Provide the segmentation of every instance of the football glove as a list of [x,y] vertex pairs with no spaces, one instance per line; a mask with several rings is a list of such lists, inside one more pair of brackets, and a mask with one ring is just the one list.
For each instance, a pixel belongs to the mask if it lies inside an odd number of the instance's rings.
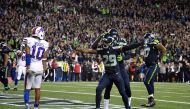
[[120,61],[124,60],[123,59],[123,56],[121,54],[117,56],[117,60]]
[[6,67],[1,67],[0,70],[1,72],[5,73],[6,71]]

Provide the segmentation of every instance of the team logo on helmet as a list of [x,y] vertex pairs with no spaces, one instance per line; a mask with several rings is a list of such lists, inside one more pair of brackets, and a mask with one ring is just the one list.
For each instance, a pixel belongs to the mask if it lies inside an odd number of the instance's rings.
[[115,29],[111,29],[107,32],[116,40],[120,39],[118,38],[119,34],[118,36],[118,31]]
[[35,36],[42,40],[43,38],[44,40],[45,33],[44,29],[41,27],[34,27],[32,30],[32,36]]

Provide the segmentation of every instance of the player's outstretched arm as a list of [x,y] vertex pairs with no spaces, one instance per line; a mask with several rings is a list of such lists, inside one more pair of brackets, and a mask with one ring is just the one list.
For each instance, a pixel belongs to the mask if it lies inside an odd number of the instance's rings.
[[94,49],[96,49],[98,46],[98,44],[103,37],[107,32],[102,34],[92,43],[92,44],[91,48]]
[[162,56],[166,55],[166,48],[160,43],[158,43],[158,44],[154,46],[161,52]]
[[136,43],[128,45],[126,45],[122,47],[122,51],[126,51],[134,49],[140,47],[138,46],[143,46],[144,43],[142,42],[138,43]]
[[92,54],[96,54],[98,52],[96,50],[87,48],[84,49],[76,48],[76,51],[84,53]]

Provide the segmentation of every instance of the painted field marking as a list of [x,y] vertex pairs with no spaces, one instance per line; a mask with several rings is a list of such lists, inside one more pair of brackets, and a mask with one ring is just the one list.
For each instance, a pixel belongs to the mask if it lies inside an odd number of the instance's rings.
[[[50,108],[43,108],[41,109],[74,109],[72,108],[80,109],[93,109],[95,105],[95,104],[92,106],[89,105],[88,108],[87,108],[83,105],[88,104],[93,104],[91,103],[86,103],[85,101],[85,103],[81,101],[77,100],[70,100],[76,103],[83,103],[85,104],[77,105],[77,107],[76,107],[72,105],[65,105],[67,107],[61,108],[59,106],[63,106],[63,105],[59,105],[59,103],[56,105],[57,104],[53,105],[49,105],[41,104],[43,106],[50,106],[48,107]],[[16,101],[14,101],[4,102],[0,103],[1,104],[7,105],[21,107],[25,105],[18,105],[15,103],[22,103],[23,101],[24,100],[20,99]],[[42,99],[41,102],[48,100],[69,100],[67,99],[55,98],[45,97],[40,98]],[[112,109],[125,109],[124,106],[120,105],[110,104],[110,107],[112,107]],[[7,98],[12,97],[23,97],[23,95],[15,94],[9,94],[9,96],[6,96]],[[132,107],[132,109],[145,109],[147,108],[136,107]],[[34,96],[31,96],[31,98],[34,98]],[[34,100],[29,101],[32,102],[34,102]],[[55,108],[55,106],[57,106],[59,107]],[[50,107],[52,107],[54,108],[51,108]],[[1,96],[3,96],[2,94]],[[70,106],[71,108],[69,108]]]
[[[76,92],[72,92],[58,91],[46,90],[42,90],[40,91],[49,92],[58,93],[62,93],[75,94],[89,95],[91,95],[95,96],[95,94],[89,93]],[[165,100],[155,99],[155,100],[163,102],[171,103],[180,104],[186,104],[190,105],[190,102],[186,102],[174,101]],[[133,97],[131,98],[143,100],[147,100],[147,98]],[[113,95],[110,96],[117,97],[121,98],[121,96]]]

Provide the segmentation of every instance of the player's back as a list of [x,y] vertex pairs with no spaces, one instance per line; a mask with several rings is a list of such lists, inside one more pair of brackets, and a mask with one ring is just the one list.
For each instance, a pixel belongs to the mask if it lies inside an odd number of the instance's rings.
[[28,37],[30,38],[27,38],[27,45],[30,49],[31,61],[30,69],[32,70],[39,71],[43,70],[43,66],[42,62],[43,56],[45,52],[45,50],[46,52],[49,46],[48,42],[44,40],[41,40],[37,38],[32,37]]

